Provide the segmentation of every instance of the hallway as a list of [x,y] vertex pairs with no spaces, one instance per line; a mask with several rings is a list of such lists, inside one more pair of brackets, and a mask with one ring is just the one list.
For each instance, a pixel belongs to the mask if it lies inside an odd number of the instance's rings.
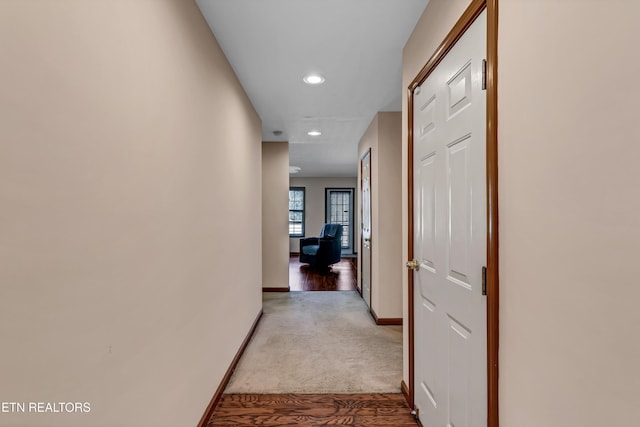
[[[401,374],[390,381],[416,410],[418,392],[438,409],[438,426],[465,424],[459,416],[448,417],[447,383],[456,382],[456,411],[463,407],[458,396],[488,394],[468,410],[475,427],[631,427],[640,420],[640,359],[638,259],[640,252],[640,175],[639,77],[640,1],[398,0],[198,0],[84,1],[0,0],[0,207],[0,341],[2,345],[0,403],[83,403],[84,412],[0,411],[0,426],[47,427],[205,427],[242,356],[263,315],[263,289],[279,290],[269,297],[354,293],[355,271],[369,308],[360,310],[362,323],[403,323]],[[367,425],[357,417],[368,411],[384,412],[385,404],[334,400],[321,408],[334,419],[270,418],[279,415],[312,417],[298,395],[315,392],[283,390],[265,394],[251,391],[224,396],[220,409],[242,408],[244,417],[226,425],[347,423]],[[356,265],[340,263],[321,282],[289,260],[302,238],[319,237],[324,223],[332,222],[331,193],[353,188],[354,201],[342,207],[351,214],[351,248],[361,253]],[[276,366],[290,370],[305,362],[307,374],[325,374],[320,365],[353,363],[354,373],[385,371],[364,365],[357,335],[323,351],[299,322],[297,331],[281,331],[274,344],[305,340],[299,353],[278,358]],[[432,94],[425,82],[486,9],[486,54],[462,55],[450,71],[437,70],[439,90]],[[487,308],[487,335],[469,327],[464,303],[453,311],[428,275],[451,282],[448,293],[472,293]],[[478,104],[486,104],[486,145],[466,129],[448,131]],[[470,184],[479,174],[465,172],[475,148],[486,146],[486,186]],[[471,237],[487,227],[487,257],[465,252]],[[453,212],[452,207],[486,207],[488,217]],[[286,206],[290,189],[305,195],[303,203]],[[487,356],[471,357],[473,344],[486,342]],[[264,412],[255,395],[277,395]],[[487,192],[488,203],[475,199],[477,188]],[[467,387],[471,370],[483,381]],[[323,332],[337,341],[337,325]],[[327,324],[322,312],[313,314],[318,325]],[[354,388],[346,393],[388,393]],[[416,141],[434,139],[434,148]],[[485,90],[472,91],[479,80]]]
[[[356,259],[344,259],[327,274],[319,273],[292,256],[290,260],[290,277],[291,289],[303,292],[275,293],[263,293],[263,316],[227,387],[207,426],[297,425],[411,426],[417,425],[399,388],[402,371],[402,326],[376,326],[365,303],[355,290],[356,276]],[[322,292],[327,289],[350,289],[342,292]]]

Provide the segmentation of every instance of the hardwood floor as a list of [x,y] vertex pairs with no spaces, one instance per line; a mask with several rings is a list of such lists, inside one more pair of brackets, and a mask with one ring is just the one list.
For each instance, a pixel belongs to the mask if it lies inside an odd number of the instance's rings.
[[410,411],[403,396],[398,394],[250,394],[239,394],[235,395],[224,395],[206,426],[310,426],[333,425],[373,427],[374,426],[386,426],[401,427],[418,425]]
[[290,256],[289,269],[289,286],[291,291],[330,291],[357,290],[357,275],[357,258],[343,258],[339,263],[335,264],[327,271],[320,271],[306,264],[301,264],[297,256]]

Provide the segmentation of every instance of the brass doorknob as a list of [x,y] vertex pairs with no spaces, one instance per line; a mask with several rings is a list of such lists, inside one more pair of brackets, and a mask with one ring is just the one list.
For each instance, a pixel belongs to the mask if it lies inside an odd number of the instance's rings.
[[418,271],[419,269],[419,262],[416,260],[413,260],[406,262],[406,267],[413,270]]

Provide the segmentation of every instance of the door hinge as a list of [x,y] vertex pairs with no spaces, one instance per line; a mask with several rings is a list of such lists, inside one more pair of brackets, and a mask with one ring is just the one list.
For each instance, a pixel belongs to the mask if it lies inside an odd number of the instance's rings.
[[484,265],[482,268],[482,295],[487,295],[487,285],[486,283],[487,269]]
[[486,67],[487,69],[487,63],[486,59],[483,59],[482,64],[482,90],[486,90],[487,84],[487,72]]

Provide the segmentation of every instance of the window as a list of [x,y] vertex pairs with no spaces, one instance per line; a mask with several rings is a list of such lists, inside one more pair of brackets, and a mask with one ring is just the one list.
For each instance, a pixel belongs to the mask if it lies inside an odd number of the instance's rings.
[[304,237],[304,230],[305,216],[304,212],[305,204],[305,187],[290,187],[289,194],[289,233],[290,237]]

